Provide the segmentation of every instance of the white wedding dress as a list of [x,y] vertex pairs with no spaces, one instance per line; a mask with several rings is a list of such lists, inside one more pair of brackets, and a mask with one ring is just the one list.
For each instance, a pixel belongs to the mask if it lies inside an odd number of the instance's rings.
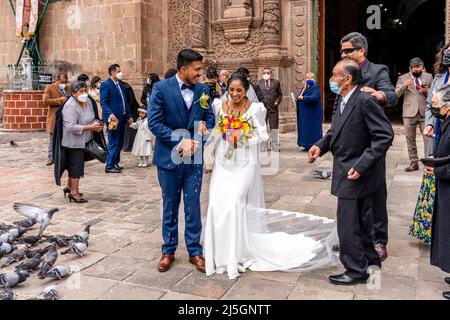
[[[339,261],[338,256],[333,253],[331,248],[337,241],[334,220],[304,214],[265,209],[264,193],[258,156],[259,144],[269,139],[265,123],[266,109],[262,103],[253,103],[243,116],[250,118],[256,128],[256,136],[248,140],[248,146],[236,149],[231,160],[224,159],[229,146],[225,140],[219,139],[215,147],[215,162],[210,183],[209,203],[204,232],[204,255],[206,262],[206,272],[208,276],[227,272],[230,279],[234,279],[247,270],[258,271],[307,271],[336,265]],[[216,116],[223,114],[222,101],[217,99],[212,103]]]

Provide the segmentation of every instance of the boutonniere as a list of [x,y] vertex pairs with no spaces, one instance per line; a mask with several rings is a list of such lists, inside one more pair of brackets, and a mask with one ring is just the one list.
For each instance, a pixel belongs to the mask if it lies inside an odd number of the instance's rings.
[[202,108],[205,109],[209,109],[209,101],[210,97],[207,94],[203,93],[202,94],[198,100],[194,103],[199,103]]

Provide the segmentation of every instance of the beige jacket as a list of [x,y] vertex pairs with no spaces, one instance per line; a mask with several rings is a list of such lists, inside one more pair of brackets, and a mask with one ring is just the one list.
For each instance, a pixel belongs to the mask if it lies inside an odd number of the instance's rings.
[[[426,93],[420,93],[417,91],[414,83],[409,86],[405,86],[405,82],[409,79],[413,79],[411,74],[409,72],[399,77],[396,87],[396,93],[398,97],[404,96],[403,109],[403,118],[415,117],[419,114],[421,117],[425,117],[425,112],[427,101],[428,92]],[[422,85],[426,85],[429,90],[433,81],[433,76],[428,73],[423,73],[420,79]]]

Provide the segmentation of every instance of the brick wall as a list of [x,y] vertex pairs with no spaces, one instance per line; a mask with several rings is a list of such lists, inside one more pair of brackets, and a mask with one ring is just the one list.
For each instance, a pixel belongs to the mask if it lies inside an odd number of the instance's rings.
[[46,129],[46,122],[47,108],[44,107],[43,100],[43,91],[17,91],[13,92],[4,92],[4,104],[3,127],[2,131],[42,131]]

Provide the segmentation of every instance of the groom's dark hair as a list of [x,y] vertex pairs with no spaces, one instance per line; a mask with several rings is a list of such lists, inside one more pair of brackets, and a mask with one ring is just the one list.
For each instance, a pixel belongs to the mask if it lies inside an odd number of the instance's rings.
[[177,61],[177,70],[179,70],[184,66],[188,66],[194,62],[199,61],[203,61],[203,57],[201,54],[194,50],[190,49],[184,49],[178,54]]

